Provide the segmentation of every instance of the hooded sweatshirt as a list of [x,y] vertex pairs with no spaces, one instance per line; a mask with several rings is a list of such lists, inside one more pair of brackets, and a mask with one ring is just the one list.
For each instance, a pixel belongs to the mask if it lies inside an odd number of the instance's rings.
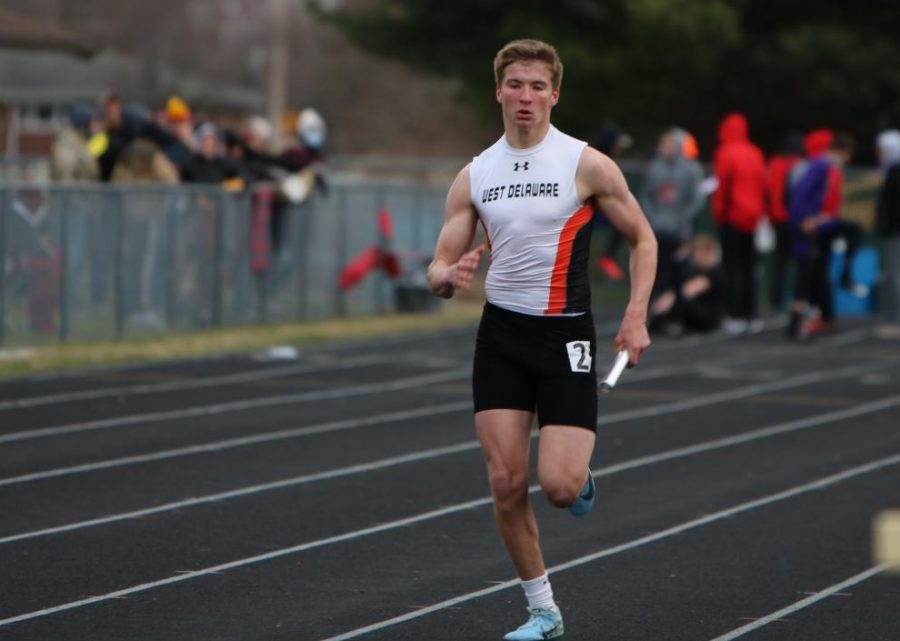
[[699,163],[685,157],[683,151],[686,132],[677,128],[673,132],[675,152],[670,159],[657,154],[649,165],[643,182],[640,201],[643,209],[655,233],[671,237],[683,242],[689,240],[693,234],[693,220],[702,205],[702,197],[697,188],[704,177]]
[[718,129],[719,145],[714,154],[714,170],[719,183],[718,189],[713,193],[712,206],[714,218],[719,226],[728,226],[745,233],[753,233],[761,216],[766,212],[767,179],[764,157],[759,148],[748,140],[748,130],[746,118],[741,114],[732,112],[722,120]]
[[779,152],[771,157],[768,168],[768,182],[769,192],[768,196],[769,212],[769,218],[773,224],[783,224],[787,223],[789,215],[787,208],[787,186],[790,173],[792,169],[803,157],[803,135],[799,132],[792,132],[787,137]]
[[826,129],[818,129],[809,133],[804,139],[804,147],[808,155],[808,160],[796,164],[794,169],[791,173],[788,200],[789,222],[794,241],[794,253],[796,257],[803,258],[812,256],[814,242],[802,229],[804,223],[807,219],[823,215],[827,218],[817,227],[817,233],[822,234],[833,228],[839,215],[842,202],[842,187],[843,179],[842,170],[828,158],[827,153],[834,138],[833,132]]

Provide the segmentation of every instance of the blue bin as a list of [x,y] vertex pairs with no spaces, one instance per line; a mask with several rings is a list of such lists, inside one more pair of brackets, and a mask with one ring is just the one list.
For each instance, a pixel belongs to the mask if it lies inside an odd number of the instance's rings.
[[845,258],[845,252],[833,252],[830,267],[830,278],[835,314],[839,316],[863,316],[871,314],[875,308],[875,294],[879,271],[879,259],[877,250],[872,247],[861,247],[854,257],[851,267],[851,276],[854,283],[868,287],[868,294],[862,297],[856,296],[839,286],[839,281]]

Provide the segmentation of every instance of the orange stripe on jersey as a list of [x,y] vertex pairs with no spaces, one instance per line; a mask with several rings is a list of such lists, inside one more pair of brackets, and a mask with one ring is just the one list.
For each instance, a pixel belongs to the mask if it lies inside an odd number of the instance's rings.
[[487,226],[485,224],[483,220],[479,219],[485,234],[486,239],[489,253],[492,249],[492,245],[490,236],[488,232]]
[[551,278],[549,299],[545,314],[561,314],[565,309],[569,270],[573,244],[580,229],[590,222],[593,216],[593,208],[589,205],[584,205],[569,218],[560,234],[555,264]]

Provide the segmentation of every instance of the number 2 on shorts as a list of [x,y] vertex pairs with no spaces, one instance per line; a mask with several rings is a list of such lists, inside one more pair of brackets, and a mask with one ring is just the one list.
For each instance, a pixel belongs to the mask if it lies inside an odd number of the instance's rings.
[[591,367],[592,359],[590,351],[590,341],[573,341],[566,344],[571,368],[572,372],[589,372]]

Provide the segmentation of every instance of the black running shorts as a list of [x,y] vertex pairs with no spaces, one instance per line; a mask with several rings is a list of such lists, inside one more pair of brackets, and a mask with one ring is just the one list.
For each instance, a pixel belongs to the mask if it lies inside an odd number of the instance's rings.
[[592,315],[588,313],[578,316],[535,316],[509,311],[487,303],[478,329],[473,371],[474,412],[490,409],[516,409],[536,412],[539,425],[562,425],[577,426],[596,431],[597,411],[597,388],[595,367],[596,341]]

